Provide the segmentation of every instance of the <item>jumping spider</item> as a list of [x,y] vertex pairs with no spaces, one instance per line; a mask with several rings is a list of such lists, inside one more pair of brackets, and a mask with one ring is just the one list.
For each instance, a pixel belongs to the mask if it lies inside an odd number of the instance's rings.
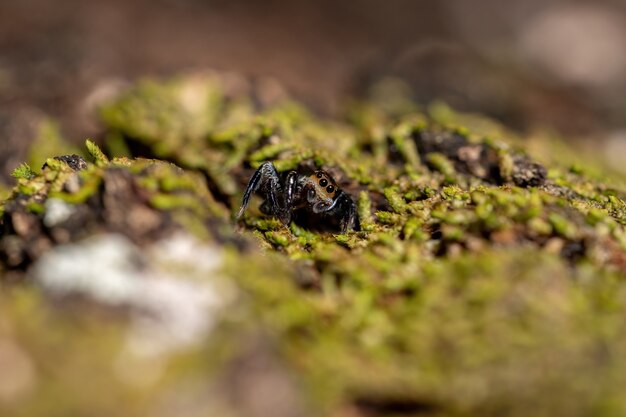
[[246,209],[253,193],[258,191],[264,200],[259,209],[265,214],[275,216],[286,226],[292,221],[307,228],[325,231],[339,230],[344,233],[349,230],[360,230],[360,224],[356,206],[351,196],[338,187],[335,181],[327,172],[304,165],[299,166],[296,170],[285,172],[279,174],[271,162],[264,162],[252,176],[244,193],[242,204],[237,214],[237,218],[241,217]]

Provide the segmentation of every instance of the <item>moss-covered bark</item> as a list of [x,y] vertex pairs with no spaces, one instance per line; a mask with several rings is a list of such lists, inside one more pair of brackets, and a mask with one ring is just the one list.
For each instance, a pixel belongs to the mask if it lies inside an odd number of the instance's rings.
[[[205,387],[207,398],[231,398],[218,408],[223,415],[342,415],[619,416],[626,413],[626,364],[625,203],[620,181],[546,134],[522,139],[496,123],[474,115],[457,114],[440,103],[422,110],[404,98],[378,92],[372,99],[351,104],[341,120],[320,120],[298,104],[285,100],[265,107],[227,90],[215,74],[139,84],[101,109],[110,160],[90,143],[91,162],[79,170],[65,159],[49,159],[40,174],[23,167],[16,171],[18,185],[3,205],[3,232],[0,247],[6,277],[23,282],[22,271],[41,264],[41,257],[59,247],[95,234],[121,234],[144,250],[183,230],[221,252],[220,276],[237,287],[238,299],[222,311],[216,337],[167,355],[170,367],[138,392],[112,379],[111,369],[98,371],[97,382],[115,385],[114,392],[127,400],[116,415],[136,415],[155,410],[153,401],[170,401],[171,392],[192,386],[185,395],[193,396],[198,384]],[[316,233],[292,223],[288,228],[252,207],[240,223],[233,220],[244,186],[254,169],[269,159],[280,172],[308,162],[328,170],[357,202],[363,230],[346,234]],[[120,333],[127,325],[127,317],[117,322],[94,314],[93,302],[72,309],[48,304],[49,294],[23,283],[3,296],[10,330],[0,334],[15,340],[37,365],[46,368],[48,347],[58,346],[48,333],[74,319],[81,323],[75,334],[67,331],[68,349],[83,354],[86,368],[112,362],[120,342],[92,341],[91,328],[102,321]],[[64,383],[56,395],[66,400],[55,406],[58,413],[93,406],[93,415],[104,415],[113,402],[83,402],[66,398],[72,386]],[[32,410],[44,410],[51,391],[48,373],[42,372],[28,399]],[[285,397],[256,403],[244,387],[267,383]],[[67,381],[80,366],[57,367],[53,377]],[[207,413],[207,401],[197,400],[192,415]],[[94,354],[84,352],[83,338],[98,347]],[[30,315],[43,318],[24,328],[19,324]],[[138,156],[168,161],[131,159]],[[211,351],[212,361],[201,356]]]

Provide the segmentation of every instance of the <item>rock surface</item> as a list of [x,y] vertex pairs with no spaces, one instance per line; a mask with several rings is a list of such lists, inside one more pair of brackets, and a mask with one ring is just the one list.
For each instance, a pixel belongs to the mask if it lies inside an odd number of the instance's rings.
[[[90,141],[85,161],[76,156],[50,155],[40,173],[24,165],[14,173],[19,182],[3,203],[0,248],[4,291],[0,296],[0,363],[14,362],[15,387],[0,376],[0,409],[15,415],[174,415],[285,416],[316,415],[345,416],[527,416],[619,416],[626,413],[626,283],[626,203],[620,180],[546,134],[523,139],[488,119],[457,113],[440,104],[422,110],[405,99],[351,103],[342,119],[322,121],[286,97],[269,105],[227,91],[214,74],[199,74],[166,82],[146,81],[133,87],[101,108],[107,156]],[[282,172],[306,162],[329,171],[357,201],[363,230],[346,234],[318,233],[262,215],[255,200],[241,222],[234,221],[242,191],[255,168],[268,159]],[[102,399],[98,387],[106,385],[109,395]],[[129,344],[155,349],[129,350]]]

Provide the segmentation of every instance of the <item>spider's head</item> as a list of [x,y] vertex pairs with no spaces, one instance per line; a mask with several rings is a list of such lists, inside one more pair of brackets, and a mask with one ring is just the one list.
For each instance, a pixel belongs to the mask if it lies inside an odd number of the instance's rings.
[[306,198],[314,213],[319,213],[330,210],[335,206],[340,191],[337,185],[330,175],[324,171],[318,170],[308,177],[310,186],[308,188]]

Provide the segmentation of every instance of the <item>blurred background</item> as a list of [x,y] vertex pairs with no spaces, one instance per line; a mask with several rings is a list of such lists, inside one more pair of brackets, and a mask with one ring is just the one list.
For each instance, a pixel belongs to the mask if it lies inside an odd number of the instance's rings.
[[0,5],[0,170],[6,175],[21,161],[36,124],[47,115],[59,119],[64,134],[78,142],[99,132],[90,113],[90,103],[137,78],[149,75],[164,76],[191,69],[213,68],[253,77],[272,77],[292,94],[322,115],[337,115],[346,97],[365,95],[369,85],[384,77],[395,76],[406,81],[415,100],[423,105],[439,99],[460,110],[486,113],[523,132],[546,127],[568,137],[603,145],[613,164],[621,165],[619,158],[626,145],[626,1],[602,0],[591,2],[556,0],[483,0],[469,2],[465,0],[314,1],[298,0],[110,0],[105,2],[76,0],[1,0]]

